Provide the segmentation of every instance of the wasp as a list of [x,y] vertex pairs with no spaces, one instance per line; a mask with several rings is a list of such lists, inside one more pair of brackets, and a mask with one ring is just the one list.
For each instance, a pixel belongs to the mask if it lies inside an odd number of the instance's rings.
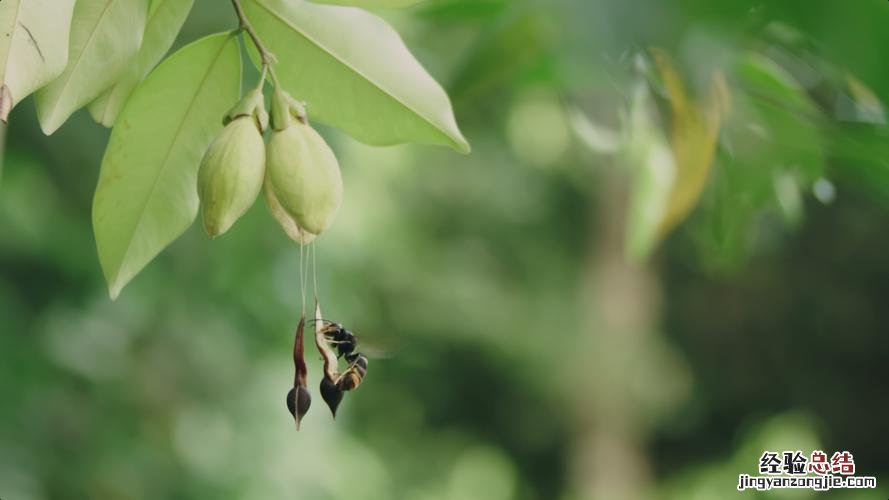
[[337,352],[337,359],[354,353],[358,343],[358,337],[353,333],[345,328],[342,324],[322,319],[310,320],[314,322],[319,322],[323,325],[319,331],[327,344],[333,345]]
[[[368,367],[368,359],[364,354],[357,352],[358,336],[345,328],[342,324],[319,318],[313,321],[321,325],[316,329],[316,342],[325,362],[325,376],[322,381],[320,389],[323,398],[330,408],[334,416],[345,392],[356,389],[365,378]],[[346,370],[341,373],[336,372],[336,361],[341,358],[345,359],[348,364]],[[336,350],[335,356],[331,348]]]
[[346,371],[341,374],[336,382],[336,386],[345,391],[353,390],[360,385],[367,373],[368,361],[367,357],[360,353],[346,354],[345,357],[346,361],[350,363]]

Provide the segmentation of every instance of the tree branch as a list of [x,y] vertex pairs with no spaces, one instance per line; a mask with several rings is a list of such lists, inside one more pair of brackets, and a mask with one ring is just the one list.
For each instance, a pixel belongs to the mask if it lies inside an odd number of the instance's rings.
[[246,31],[257,50],[260,56],[263,67],[269,67],[276,62],[275,56],[268,51],[244,13],[240,0],[231,0],[240,24],[240,28],[245,31]]

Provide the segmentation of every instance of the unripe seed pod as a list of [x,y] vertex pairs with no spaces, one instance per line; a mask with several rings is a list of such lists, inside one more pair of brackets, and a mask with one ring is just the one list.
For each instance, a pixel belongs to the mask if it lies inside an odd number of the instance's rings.
[[224,233],[240,218],[253,203],[262,187],[265,170],[265,148],[262,136],[253,115],[242,115],[230,121],[210,146],[204,157],[198,173],[198,192],[202,208],[204,228],[210,237],[215,237]]
[[[273,131],[267,149],[268,175],[276,198],[285,212],[293,218],[301,229],[315,235],[320,234],[329,227],[342,200],[342,179],[335,155],[321,136],[311,126],[294,119],[289,126],[279,131]],[[273,106],[273,129],[276,114]]]

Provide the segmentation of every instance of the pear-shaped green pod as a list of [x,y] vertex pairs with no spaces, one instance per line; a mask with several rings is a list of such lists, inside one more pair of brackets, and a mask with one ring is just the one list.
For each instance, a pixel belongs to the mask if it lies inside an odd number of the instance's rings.
[[275,196],[283,209],[295,220],[299,228],[314,235],[319,235],[329,227],[341,203],[343,191],[342,180],[336,157],[325,141],[312,127],[294,119],[289,126],[279,131],[273,131],[267,150],[267,160],[268,174]]
[[261,190],[265,171],[265,148],[262,136],[252,116],[241,116],[229,122],[211,144],[204,157],[198,173],[198,192],[201,204],[204,228],[210,237],[215,237],[224,233],[242,216],[253,203]]

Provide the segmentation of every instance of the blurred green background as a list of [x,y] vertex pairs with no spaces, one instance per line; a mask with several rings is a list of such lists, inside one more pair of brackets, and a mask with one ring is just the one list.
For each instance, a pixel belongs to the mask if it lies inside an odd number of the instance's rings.
[[[0,491],[2,500],[207,498],[264,499],[706,499],[735,497],[738,473],[756,474],[763,450],[850,450],[859,474],[878,477],[877,490],[745,492],[751,498],[884,500],[889,494],[889,401],[885,393],[889,362],[889,138],[882,103],[889,99],[889,3],[883,0],[786,2],[679,0],[434,0],[406,11],[381,13],[397,27],[418,58],[450,92],[460,124],[475,149],[469,157],[420,145],[373,149],[325,128],[343,168],[346,196],[337,223],[317,243],[319,291],[326,316],[342,322],[387,355],[373,359],[361,390],[348,394],[334,423],[318,396],[298,434],[283,402],[294,375],[290,352],[299,311],[299,250],[284,236],[260,201],[227,235],[211,243],[196,224],[147,268],[114,303],[107,299],[90,227],[91,198],[108,132],[80,112],[52,138],[41,135],[30,102],[15,109],[6,141],[0,195]],[[726,75],[732,98],[710,178],[697,209],[645,261],[626,259],[627,214],[641,166],[627,164],[618,153],[635,87],[650,91],[654,124],[668,130],[666,97],[646,54],[656,46],[671,54],[692,95],[701,94],[714,70]],[[234,27],[235,16],[218,2],[199,0],[176,46],[208,32]],[[313,357],[309,382],[315,390],[321,368]]]

